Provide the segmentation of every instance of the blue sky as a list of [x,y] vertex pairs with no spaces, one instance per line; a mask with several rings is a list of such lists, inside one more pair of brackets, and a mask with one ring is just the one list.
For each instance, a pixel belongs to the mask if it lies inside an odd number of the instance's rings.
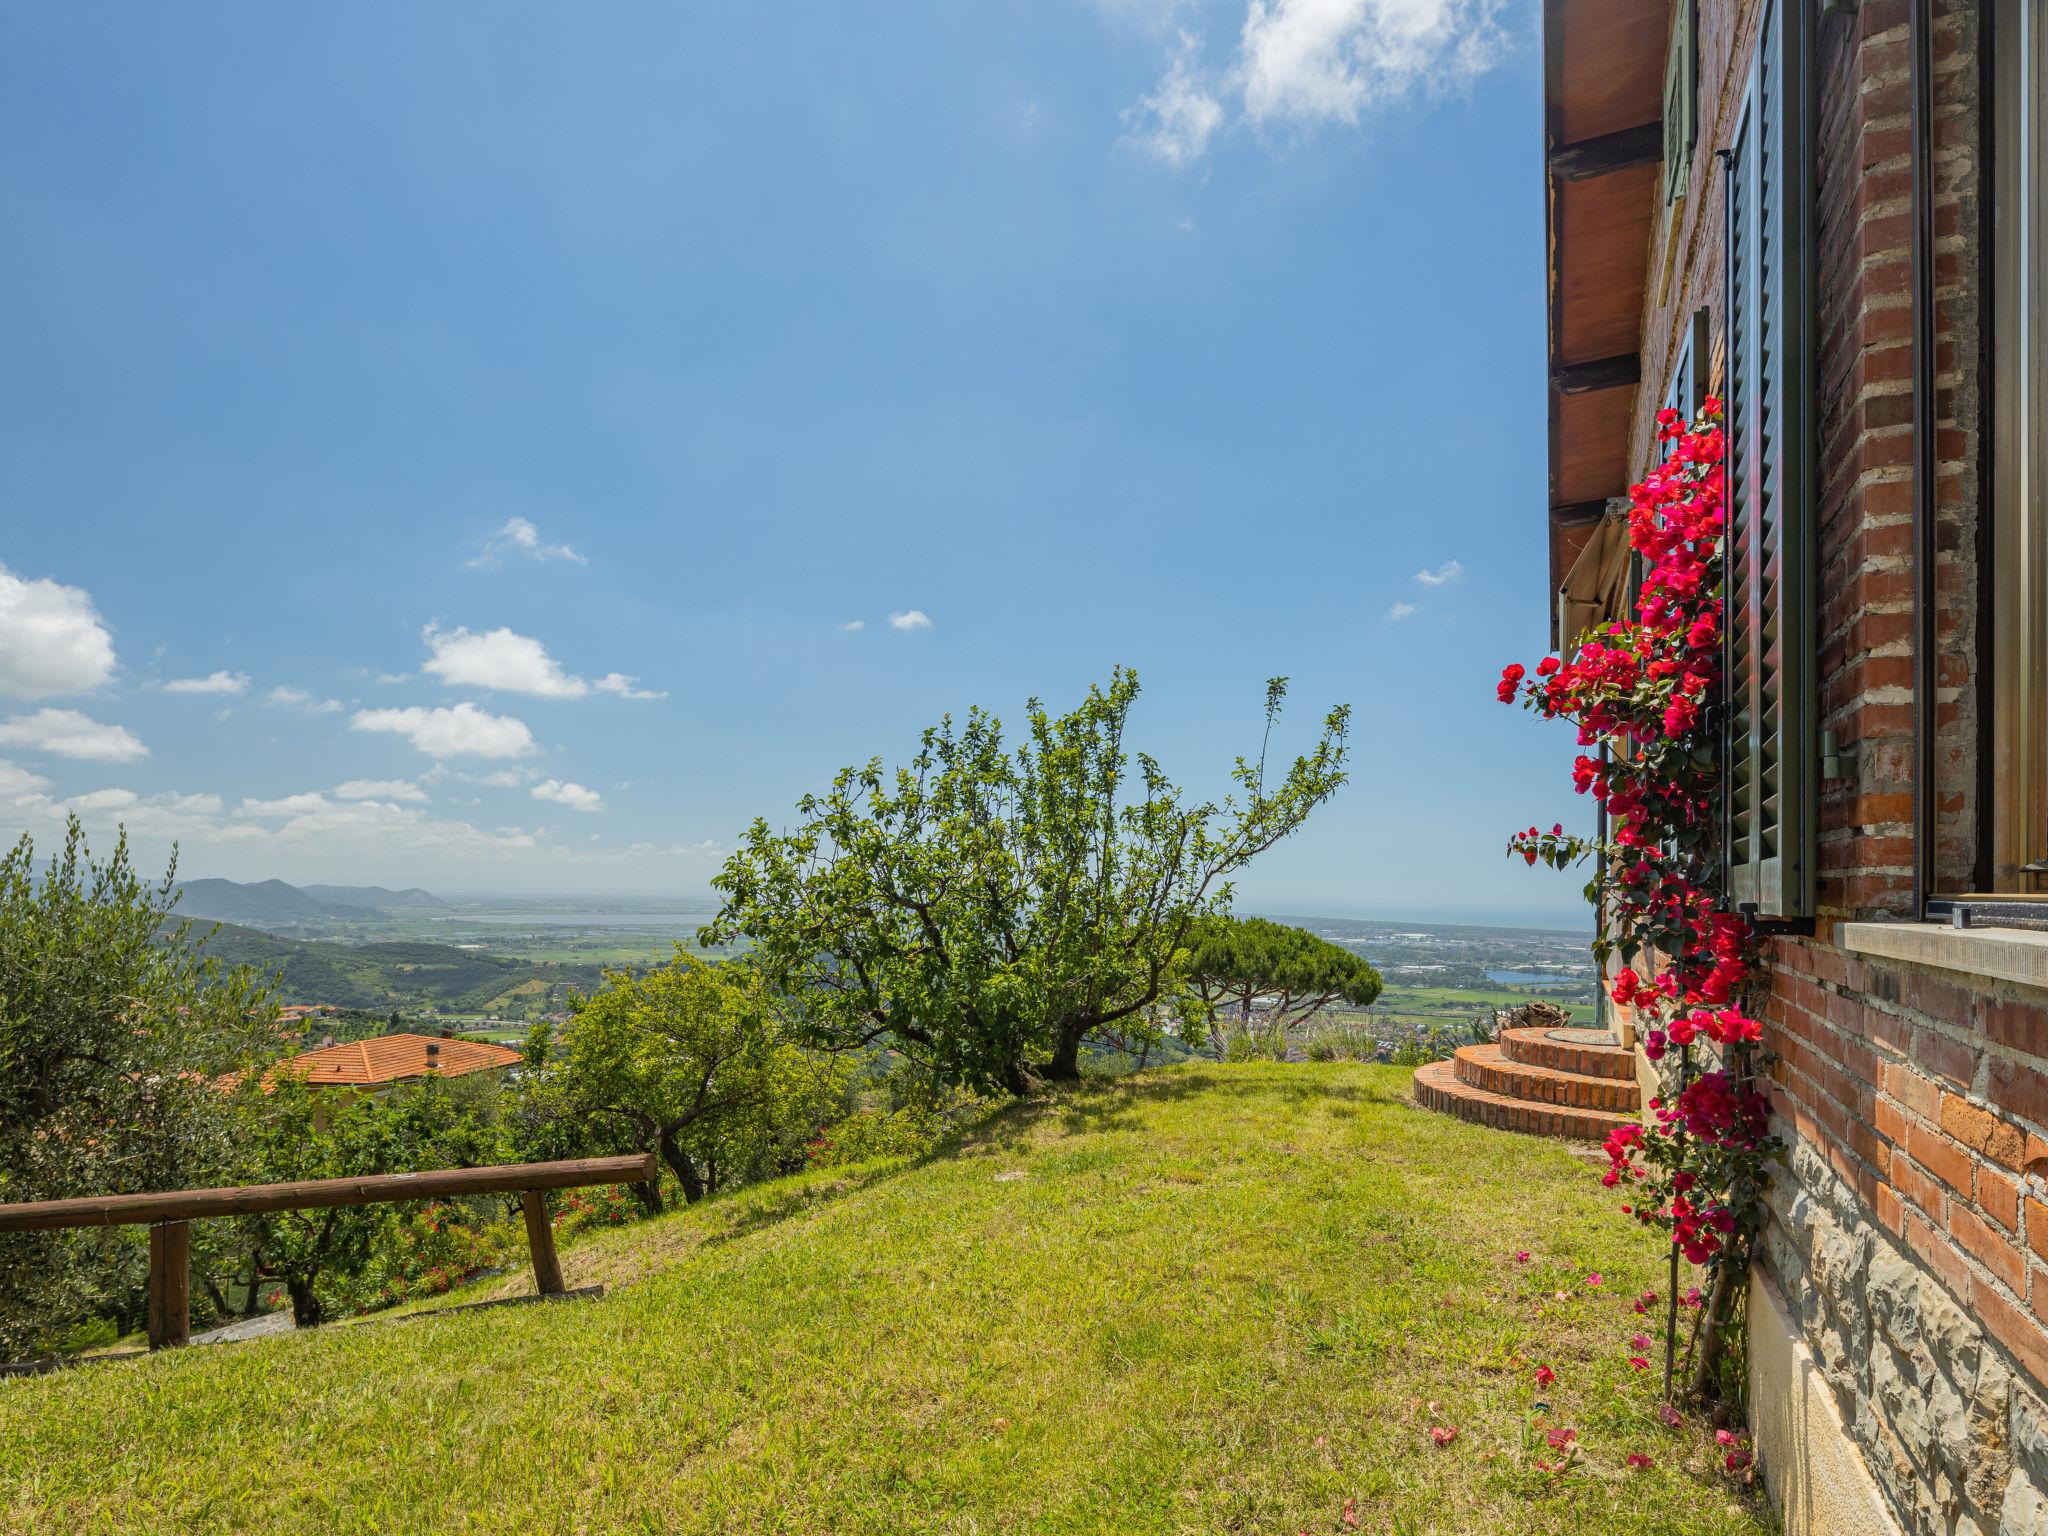
[[47,836],[71,807],[102,837],[120,821],[153,861],[179,839],[185,874],[420,883],[443,890],[695,892],[753,815],[776,819],[844,762],[901,755],[942,711],[1070,700],[1120,662],[1141,672],[1140,741],[1197,792],[1256,744],[1263,679],[1291,676],[1290,747],[1338,700],[1355,706],[1355,782],[1239,885],[1244,905],[1365,915],[1578,922],[1574,881],[1504,864],[1512,827],[1584,815],[1568,788],[1569,739],[1493,702],[1498,667],[1544,642],[1540,47],[1527,0],[990,0],[822,5],[0,5],[0,598],[0,830]]

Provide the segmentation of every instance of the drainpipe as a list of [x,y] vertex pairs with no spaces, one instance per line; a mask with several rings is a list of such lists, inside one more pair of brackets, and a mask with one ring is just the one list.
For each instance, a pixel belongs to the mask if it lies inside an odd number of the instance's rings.
[[1934,787],[1936,727],[1936,537],[1935,242],[1933,176],[1932,0],[1911,0],[1909,19],[1911,158],[1912,467],[1912,529],[1915,549],[1913,595],[1914,826],[1912,920],[1921,920],[1934,887],[1936,810]]

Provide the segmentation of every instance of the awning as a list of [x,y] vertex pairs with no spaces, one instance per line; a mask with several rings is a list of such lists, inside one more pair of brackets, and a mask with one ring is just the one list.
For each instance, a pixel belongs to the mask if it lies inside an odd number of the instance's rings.
[[1616,501],[1595,526],[1564,577],[1557,594],[1556,617],[1559,647],[1572,647],[1581,635],[1594,626],[1629,616],[1631,555],[1626,502]]

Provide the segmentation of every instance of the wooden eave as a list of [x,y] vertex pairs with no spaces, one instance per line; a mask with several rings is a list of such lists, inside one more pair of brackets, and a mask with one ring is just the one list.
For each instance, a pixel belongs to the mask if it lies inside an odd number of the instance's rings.
[[1553,599],[1609,498],[1625,494],[1628,482],[1627,443],[1640,381],[1640,339],[1661,185],[1663,77],[1672,19],[1671,0],[1544,0],[1549,542],[1550,566],[1546,597]]

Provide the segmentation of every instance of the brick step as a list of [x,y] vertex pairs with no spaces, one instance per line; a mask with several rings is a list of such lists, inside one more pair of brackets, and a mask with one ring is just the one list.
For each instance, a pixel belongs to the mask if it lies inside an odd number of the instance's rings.
[[1469,1085],[1501,1096],[1568,1107],[1627,1113],[1635,1113],[1639,1104],[1637,1084],[1608,1077],[1593,1077],[1510,1060],[1498,1045],[1471,1045],[1459,1048],[1455,1056],[1456,1077]]
[[1635,1115],[1549,1104],[1490,1092],[1460,1079],[1456,1061],[1430,1063],[1416,1070],[1414,1081],[1415,1100],[1423,1107],[1479,1124],[1532,1134],[1593,1141],[1602,1140],[1615,1127],[1635,1122]]
[[1549,1027],[1520,1027],[1503,1030],[1499,1037],[1504,1055],[1514,1061],[1580,1075],[1636,1081],[1634,1053],[1613,1045],[1578,1044],[1556,1038],[1557,1031]]

